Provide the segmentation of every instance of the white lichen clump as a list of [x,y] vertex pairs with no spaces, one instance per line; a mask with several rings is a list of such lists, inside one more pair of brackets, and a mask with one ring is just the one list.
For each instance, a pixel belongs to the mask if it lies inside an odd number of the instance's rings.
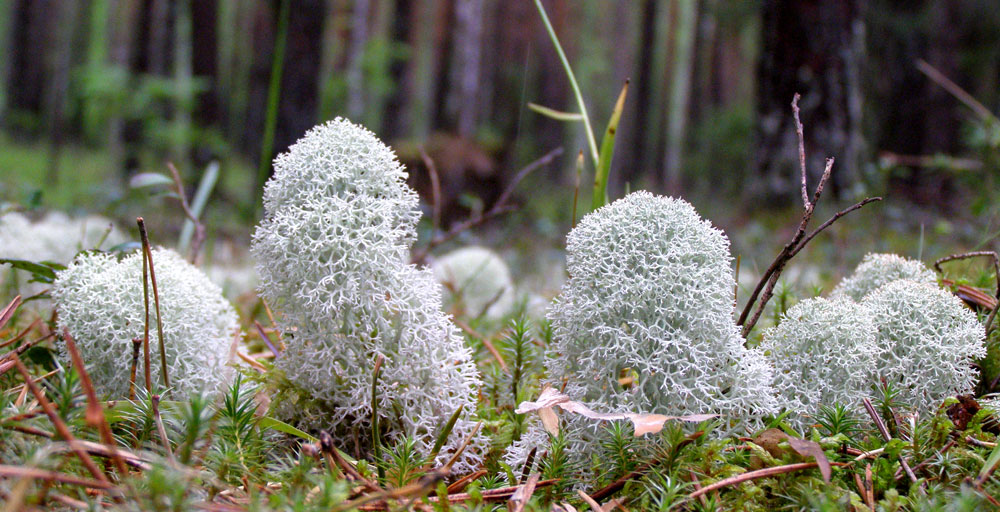
[[920,261],[906,258],[895,254],[881,254],[869,253],[862,260],[852,275],[842,280],[831,293],[831,297],[848,297],[856,301],[860,301],[867,295],[882,286],[894,281],[904,279],[923,283],[936,284],[935,274]]
[[[274,175],[263,192],[266,216],[254,233],[251,251],[257,260],[261,294],[279,313],[279,325],[286,336],[287,349],[275,362],[296,392],[277,412],[307,428],[327,429],[353,446],[357,435],[366,436],[370,431],[373,367],[378,356],[384,357],[376,391],[380,424],[389,429],[385,437],[387,443],[411,435],[424,455],[430,454],[441,425],[460,407],[464,410],[437,462],[442,462],[475,428],[470,416],[476,410],[476,390],[481,383],[469,348],[442,308],[442,296],[431,271],[409,264],[409,248],[415,238],[419,215],[417,194],[405,184],[406,174],[390,149],[367,130],[342,118],[316,127],[275,160]],[[480,433],[453,469],[464,472],[479,463],[486,440]]]
[[568,236],[567,251],[569,278],[549,313],[555,333],[549,368],[553,381],[567,380],[567,395],[592,404],[594,409],[675,415],[718,413],[726,429],[754,428],[762,416],[776,411],[770,364],[759,350],[746,348],[734,321],[733,276],[728,239],[684,201],[637,191],[584,217]]
[[[52,296],[58,308],[60,329],[66,328],[74,338],[99,393],[114,399],[127,397],[132,363],[133,339],[143,339],[145,314],[142,253],[137,252],[118,260],[115,255],[104,253],[82,253],[65,270],[58,273],[52,289]],[[160,305],[169,379],[172,391],[182,396],[197,392],[212,393],[220,391],[227,383],[232,370],[227,366],[231,347],[239,330],[236,312],[222,296],[221,290],[200,271],[171,249],[157,249],[152,251]],[[153,296],[150,290],[150,337],[151,371],[155,388],[162,390],[161,365]],[[140,354],[136,389],[144,387],[142,358]]]
[[861,399],[872,394],[875,381],[872,377],[877,358],[882,349],[876,342],[875,325],[866,308],[846,298],[832,299],[815,298],[799,302],[784,314],[779,325],[765,331],[760,347],[775,367],[774,385],[781,406],[792,413],[786,420],[796,427],[804,427],[815,423],[815,416],[822,406],[830,406],[839,403],[855,411],[860,405]]
[[986,355],[984,326],[977,321],[976,315],[955,296],[933,284],[904,280],[897,280],[879,288],[866,296],[862,303],[871,317],[877,329],[876,343],[885,348],[877,360],[878,375],[900,392],[898,401],[919,411],[933,411],[948,396],[970,393],[978,377],[972,361]]
[[21,259],[38,262],[47,261],[66,264],[81,250],[96,248],[97,244],[103,240],[102,247],[111,247],[127,240],[126,236],[107,219],[96,215],[76,218],[72,218],[61,212],[50,212],[40,220],[33,222],[23,214],[16,212],[9,212],[0,216],[0,258]]
[[445,287],[448,298],[468,316],[476,318],[481,316],[492,319],[500,318],[511,310],[514,304],[514,286],[508,267],[497,254],[483,247],[471,246],[455,250],[436,259],[433,264],[434,276]]

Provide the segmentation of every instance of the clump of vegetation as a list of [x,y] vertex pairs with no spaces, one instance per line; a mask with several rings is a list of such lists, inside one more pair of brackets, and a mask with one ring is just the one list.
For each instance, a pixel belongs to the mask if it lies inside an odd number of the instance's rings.
[[878,375],[898,392],[897,401],[916,410],[927,411],[939,405],[946,397],[969,393],[975,385],[978,373],[973,366],[974,361],[986,355],[984,327],[973,313],[957,297],[935,285],[907,280],[898,280],[885,285],[865,297],[862,304],[871,316],[877,330],[876,343],[885,348],[877,360]]
[[445,287],[453,303],[461,311],[474,318],[485,317],[495,320],[501,318],[511,310],[514,305],[514,284],[507,266],[499,255],[483,247],[472,246],[461,248],[443,255],[435,260],[433,266],[435,276]]
[[765,331],[760,347],[774,366],[774,385],[780,406],[790,414],[786,418],[790,424],[800,429],[814,423],[821,408],[835,404],[843,404],[857,411],[863,398],[870,395],[873,389],[876,360],[882,349],[876,342],[876,329],[869,312],[859,304],[843,298],[833,299],[814,298],[799,302],[783,315],[779,325]]
[[[261,296],[274,305],[288,346],[275,365],[282,375],[283,400],[275,405],[280,415],[308,429],[330,429],[341,443],[361,437],[378,453],[383,435],[387,443],[412,442],[420,455],[445,461],[476,425],[469,417],[476,411],[475,393],[481,382],[469,348],[442,309],[441,292],[431,271],[409,264],[409,250],[420,215],[416,193],[405,183],[406,174],[390,149],[367,130],[342,118],[312,129],[275,162],[275,172],[264,191],[265,218],[256,229],[251,249],[258,262]],[[433,448],[446,418],[460,413],[444,450]],[[472,469],[482,459],[478,449],[465,450],[455,470]],[[476,435],[472,446],[481,448],[486,438]]]
[[567,267],[570,276],[549,314],[555,336],[548,365],[551,380],[565,383],[569,396],[615,410],[623,409],[670,415],[717,413],[728,427],[742,430],[755,428],[763,417],[776,411],[770,366],[759,349],[747,349],[734,321],[734,279],[727,236],[703,219],[684,201],[637,191],[584,217],[567,237]]
[[[157,323],[161,325],[169,386],[178,396],[186,396],[193,393],[217,393],[226,386],[233,370],[229,367],[231,348],[239,331],[237,315],[220,290],[207,276],[171,249],[151,250],[158,287],[160,319],[155,317],[154,298],[144,284],[143,253],[135,252],[119,260],[114,254],[95,252],[81,253],[65,270],[58,272],[51,293],[59,312],[59,327],[66,330],[76,339],[81,355],[88,364],[95,387],[101,396],[116,399],[129,397],[130,382],[145,388],[137,342],[147,339],[152,353],[151,375],[156,389],[164,389],[164,377],[161,370]],[[140,373],[135,377],[137,365]]]
[[842,280],[831,293],[831,297],[847,297],[856,301],[860,301],[870,293],[882,286],[891,282],[902,279],[925,283],[936,284],[937,279],[933,272],[920,261],[910,259],[894,254],[878,254],[870,253],[865,256],[852,275]]

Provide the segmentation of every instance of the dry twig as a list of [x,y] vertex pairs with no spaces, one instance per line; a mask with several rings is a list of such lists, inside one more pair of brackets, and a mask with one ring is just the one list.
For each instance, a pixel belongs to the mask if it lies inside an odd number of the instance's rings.
[[13,359],[18,370],[25,382],[26,388],[30,390],[49,418],[59,435],[68,443],[87,470],[99,481],[110,487],[110,482],[103,472],[99,469],[87,453],[76,443],[76,439],[69,430],[66,424],[58,415],[55,409],[31,378],[30,374],[16,353],[12,355]]
[[[169,392],[170,384],[167,365],[165,345],[157,284],[155,276],[154,263],[148,237],[142,217],[136,218],[139,226],[145,261],[148,266],[148,276],[152,286],[157,322],[157,327],[161,360],[161,368],[164,386]],[[147,320],[148,318],[148,295],[147,297]],[[144,274],[144,286],[146,276]]]
[[188,260],[191,264],[196,264],[199,253],[206,237],[206,230],[204,226],[190,208],[180,175],[176,168],[171,161],[167,165],[172,174],[179,199],[183,211],[186,217],[192,222],[195,232],[190,245]]
[[426,246],[413,251],[411,260],[416,263],[422,263],[433,249],[457,236],[467,230],[479,225],[492,218],[511,211],[513,208],[507,203],[516,187],[527,175],[541,167],[550,163],[564,151],[561,147],[557,147],[538,159],[521,169],[514,177],[511,182],[488,211],[472,217],[451,227],[446,231],[435,234]]
[[984,325],[986,334],[989,335],[992,329],[992,325],[1000,305],[1000,256],[994,251],[974,251],[971,252],[949,255],[936,260],[933,265],[934,268],[938,273],[943,275],[943,271],[940,266],[941,264],[949,261],[966,259],[978,257],[986,257],[991,259],[993,263],[996,281],[997,285],[995,294],[996,302],[989,315]]
[[[866,411],[875,423],[878,430],[885,440],[887,442],[891,441],[892,437],[882,419],[875,410],[873,406],[868,398],[863,398],[863,405]],[[910,467],[904,456],[901,453],[899,459],[903,469],[912,482],[916,483],[918,481],[913,471]]]
[[[817,203],[831,174],[834,162],[833,158],[827,159],[824,171],[810,199],[808,191],[807,170],[805,163],[804,138],[798,103],[800,95],[796,93],[791,103],[799,142],[799,157],[801,176],[801,193],[804,205],[804,211],[796,232],[791,241],[786,244],[762,276],[752,293],[739,318],[737,324],[742,326],[742,335],[745,337],[755,325],[773,294],[773,290],[786,264],[817,235],[843,216],[872,202],[881,200],[880,197],[868,198],[838,213],[807,235],[806,229],[813,215]],[[754,311],[753,317],[749,316]]]

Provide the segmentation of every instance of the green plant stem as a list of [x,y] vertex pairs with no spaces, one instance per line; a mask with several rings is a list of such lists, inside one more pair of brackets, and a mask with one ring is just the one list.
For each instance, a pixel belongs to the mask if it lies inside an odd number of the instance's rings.
[[[281,0],[271,73],[268,91],[267,109],[265,129],[262,141],[259,165],[253,193],[256,196],[260,196],[259,191],[266,178],[273,150],[277,119],[281,77],[283,73],[283,68],[287,38],[289,13],[290,9],[290,0]],[[262,207],[262,203],[256,203],[258,207]]]
[[593,133],[584,100],[574,74],[546,12],[540,0],[533,0],[540,15],[547,32],[554,45],[558,55],[566,73],[580,110],[585,129],[587,140],[595,167],[599,164],[599,155],[596,140]]

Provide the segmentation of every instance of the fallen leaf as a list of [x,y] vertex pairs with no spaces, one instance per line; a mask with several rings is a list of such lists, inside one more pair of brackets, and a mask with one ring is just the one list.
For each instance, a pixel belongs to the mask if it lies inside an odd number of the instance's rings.
[[810,456],[814,458],[826,483],[830,483],[832,475],[832,469],[823,449],[818,443],[810,440],[788,437],[789,446],[802,456]]
[[520,403],[515,412],[519,414],[523,414],[534,411],[538,412],[546,430],[554,435],[558,434],[558,419],[553,409],[557,406],[565,411],[600,421],[629,420],[634,424],[634,436],[638,437],[646,434],[660,432],[667,421],[673,420],[691,422],[702,422],[717,417],[717,414],[702,414],[679,416],[670,416],[655,414],[623,413],[601,413],[594,411],[581,402],[571,400],[567,395],[560,393],[553,388],[547,386],[542,391],[536,401],[527,401]]

